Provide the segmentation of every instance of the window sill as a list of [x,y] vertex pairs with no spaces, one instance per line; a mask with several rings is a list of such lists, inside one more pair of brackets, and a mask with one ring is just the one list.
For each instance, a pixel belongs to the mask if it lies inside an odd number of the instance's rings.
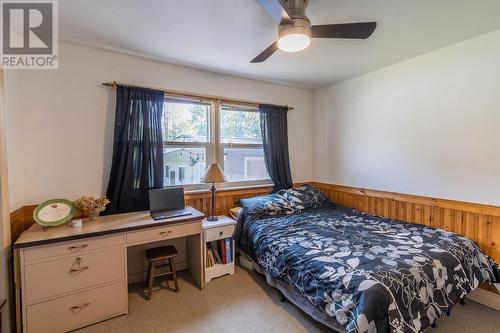
[[[216,192],[223,192],[239,190],[249,190],[254,189],[271,188],[275,185],[271,183],[267,183],[269,184],[248,185],[243,185],[227,187],[218,188],[217,187]],[[185,194],[189,195],[190,194],[194,194],[211,193],[210,189],[200,189],[198,190],[187,190],[186,189]]]

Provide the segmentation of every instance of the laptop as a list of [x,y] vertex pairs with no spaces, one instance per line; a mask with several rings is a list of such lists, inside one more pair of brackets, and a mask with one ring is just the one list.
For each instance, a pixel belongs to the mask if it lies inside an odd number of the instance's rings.
[[190,215],[193,213],[190,210],[185,208],[184,199],[184,189],[181,187],[173,187],[171,188],[153,189],[149,191],[150,214],[154,220],[158,220]]

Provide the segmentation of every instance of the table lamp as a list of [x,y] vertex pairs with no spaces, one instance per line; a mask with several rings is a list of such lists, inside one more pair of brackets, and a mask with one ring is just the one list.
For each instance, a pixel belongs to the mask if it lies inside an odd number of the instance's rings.
[[202,180],[205,183],[212,183],[212,186],[210,190],[212,194],[211,193],[212,198],[211,215],[206,219],[209,221],[217,221],[218,217],[215,214],[215,183],[221,183],[227,181],[223,172],[217,163],[213,163],[208,167],[204,176]]

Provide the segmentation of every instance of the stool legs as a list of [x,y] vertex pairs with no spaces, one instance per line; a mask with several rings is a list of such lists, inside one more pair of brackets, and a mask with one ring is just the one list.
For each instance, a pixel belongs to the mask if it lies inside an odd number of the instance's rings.
[[148,293],[146,297],[146,300],[150,300],[151,298],[153,285],[155,274],[154,276],[155,267],[153,263],[152,265],[151,261],[148,266],[149,266],[148,272],[149,277],[148,282]]
[[179,289],[177,277],[174,260],[175,259],[171,258],[169,260],[170,270],[172,274],[174,282],[175,287],[175,291],[178,292],[179,292]]
[[149,284],[150,276],[151,276],[151,272],[152,262],[150,261],[148,261],[147,275],[146,277],[145,284],[145,288],[148,288]]
[[[155,277],[168,276],[167,283],[167,289],[170,289],[169,279],[173,279],[175,287],[175,292],[179,293],[179,284],[177,280],[177,273],[175,269],[175,263],[174,261],[176,252],[175,248],[172,249],[167,247],[166,249],[160,248],[162,250],[173,252],[175,252],[171,254],[155,255],[155,253],[150,251],[157,251],[158,249],[151,249],[146,251],[146,259],[148,262],[148,270],[146,276],[146,282],[144,287],[148,289],[144,294],[145,298],[149,301],[153,292],[153,284]],[[163,273],[156,273],[157,269],[168,265],[163,260],[168,260],[168,264],[170,267],[170,271]],[[165,263],[161,265],[156,265],[161,261]]]

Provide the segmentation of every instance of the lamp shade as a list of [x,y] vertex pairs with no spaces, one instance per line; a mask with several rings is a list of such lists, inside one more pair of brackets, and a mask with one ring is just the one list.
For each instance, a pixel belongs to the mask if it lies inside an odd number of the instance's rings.
[[208,183],[220,183],[225,182],[227,181],[223,172],[217,163],[213,163],[208,167],[202,180],[203,182]]

